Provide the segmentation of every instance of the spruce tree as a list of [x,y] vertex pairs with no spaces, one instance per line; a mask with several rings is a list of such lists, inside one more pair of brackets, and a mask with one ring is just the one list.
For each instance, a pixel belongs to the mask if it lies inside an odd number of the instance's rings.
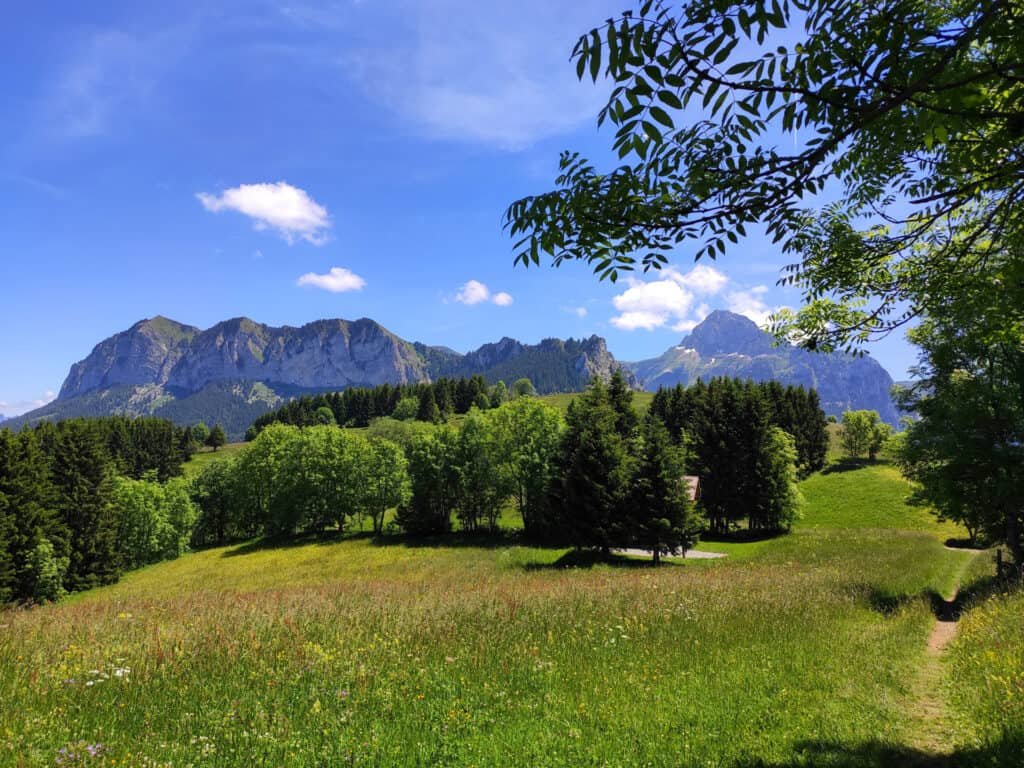
[[639,422],[637,414],[633,406],[633,393],[628,384],[621,368],[616,368],[609,380],[608,391],[609,403],[616,413],[616,430],[625,439],[631,438]]
[[[7,550],[13,572],[10,589],[12,599],[20,601],[30,600],[37,594],[35,574],[33,568],[33,554],[41,542],[49,541],[58,557],[67,557],[69,533],[56,511],[56,498],[50,471],[51,462],[42,450],[38,430],[26,430],[16,434],[6,430],[0,430],[0,493],[6,500],[9,522]],[[54,428],[49,424],[45,431],[49,434]]]
[[631,481],[628,509],[629,539],[642,548],[652,550],[654,563],[659,565],[662,554],[673,554],[690,546],[693,541],[696,527],[686,481],[683,449],[672,444],[667,429],[657,416],[650,414],[644,419]]
[[75,591],[114,582],[118,576],[116,545],[116,519],[113,507],[112,465],[99,438],[98,432],[83,421],[73,420],[61,423],[53,460],[53,479],[57,494],[57,507],[69,533],[69,566],[66,578],[67,590]]
[[227,443],[226,435],[221,425],[219,424],[215,424],[206,440],[206,445],[212,448],[216,451]]
[[441,420],[441,412],[437,404],[433,388],[429,385],[425,385],[420,391],[419,400],[419,407],[416,415],[417,420],[432,423],[439,423]]
[[566,419],[567,426],[556,463],[552,492],[553,515],[556,528],[573,546],[598,548],[607,555],[611,548],[622,543],[626,536],[623,504],[630,474],[627,444],[617,429],[619,415],[610,404],[607,387],[596,378],[588,390],[570,404]]
[[13,558],[11,551],[12,540],[14,531],[13,519],[13,512],[10,508],[6,495],[0,492],[0,606],[9,603],[14,596],[14,582],[15,576]]

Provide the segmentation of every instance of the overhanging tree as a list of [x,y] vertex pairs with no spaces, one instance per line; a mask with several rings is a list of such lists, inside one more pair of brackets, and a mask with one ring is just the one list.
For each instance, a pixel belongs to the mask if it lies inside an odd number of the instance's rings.
[[[581,37],[573,53],[579,78],[609,78],[615,85],[597,121],[615,126],[613,146],[624,164],[603,171],[576,152],[563,152],[555,190],[516,201],[506,210],[506,227],[515,240],[516,262],[529,266],[550,255],[556,265],[575,259],[589,263],[600,277],[614,280],[622,270],[659,268],[679,245],[693,243],[699,256],[714,258],[758,225],[796,259],[784,281],[802,286],[806,305],[798,315],[781,315],[776,330],[797,328],[804,343],[811,348],[854,344],[885,334],[932,309],[953,284],[985,292],[992,248],[1022,241],[1024,189],[1024,17],[1018,0],[888,0],[867,4],[844,0],[686,0],[676,6],[648,0]],[[822,211],[806,210],[830,181],[838,198]]]

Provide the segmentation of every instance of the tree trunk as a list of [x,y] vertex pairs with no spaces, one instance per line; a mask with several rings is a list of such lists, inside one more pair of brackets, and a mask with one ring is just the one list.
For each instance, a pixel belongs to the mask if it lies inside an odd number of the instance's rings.
[[1021,573],[1024,563],[1024,552],[1022,549],[1018,527],[1018,523],[1016,511],[1011,511],[1007,514],[1005,528],[1005,535],[1006,543],[1010,551],[1013,561],[1014,571],[1018,577]]

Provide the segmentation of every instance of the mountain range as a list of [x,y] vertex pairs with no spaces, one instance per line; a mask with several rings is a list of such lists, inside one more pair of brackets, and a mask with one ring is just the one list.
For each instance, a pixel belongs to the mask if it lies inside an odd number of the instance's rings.
[[238,438],[256,417],[296,395],[362,386],[406,383],[481,374],[490,382],[530,378],[540,393],[580,391],[594,375],[606,377],[619,366],[630,372],[632,384],[650,389],[724,375],[761,380],[770,379],[817,388],[826,412],[837,415],[850,408],[873,408],[892,424],[898,417],[888,392],[893,380],[871,357],[814,354],[786,345],[778,346],[748,318],[718,310],[712,313],[679,344],[655,359],[633,363],[617,362],[600,336],[577,340],[546,339],[532,346],[507,337],[463,355],[446,347],[407,342],[372,320],[319,320],[300,327],[271,327],[246,318],[229,319],[205,330],[160,316],[138,322],[129,329],[101,341],[85,359],[73,365],[55,401],[3,423],[12,428],[45,419],[118,414],[163,416],[183,425],[202,421],[222,424],[232,438]]
[[788,344],[779,343],[747,317],[721,309],[711,313],[677,346],[671,348],[659,357],[626,365],[646,390],[655,391],[662,386],[686,385],[697,380],[725,376],[761,381],[774,380],[817,390],[823,410],[830,415],[840,416],[846,410],[866,409],[878,411],[881,419],[896,426],[900,416],[890,393],[894,383],[886,370],[872,357],[837,353],[828,354],[813,352]]

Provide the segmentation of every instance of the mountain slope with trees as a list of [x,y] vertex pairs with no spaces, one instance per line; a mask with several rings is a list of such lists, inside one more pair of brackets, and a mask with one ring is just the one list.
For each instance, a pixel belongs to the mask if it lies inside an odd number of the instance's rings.
[[657,358],[627,364],[646,390],[655,391],[664,386],[687,385],[723,376],[760,382],[771,381],[817,390],[822,408],[827,415],[841,416],[846,410],[876,410],[885,422],[896,425],[900,415],[890,392],[894,381],[881,365],[871,357],[836,353],[815,353],[784,343],[776,344],[775,339],[746,317],[724,310],[717,310],[708,315],[682,342]]

